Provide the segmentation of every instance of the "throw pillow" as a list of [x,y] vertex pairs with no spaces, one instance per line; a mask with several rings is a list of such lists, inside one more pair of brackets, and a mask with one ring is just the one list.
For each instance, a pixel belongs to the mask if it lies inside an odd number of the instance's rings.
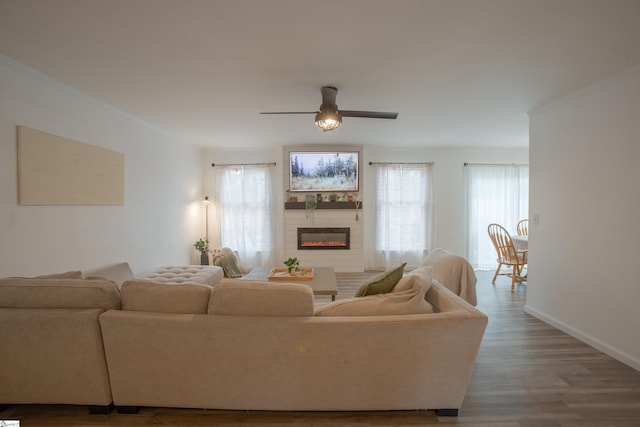
[[386,271],[378,275],[361,285],[355,295],[357,297],[361,297],[371,295],[390,293],[398,282],[402,277],[406,262],[397,267]]
[[101,277],[115,282],[120,288],[125,281],[134,279],[134,275],[130,265],[126,262],[120,262],[106,265],[83,271],[84,277],[95,277],[93,276]]

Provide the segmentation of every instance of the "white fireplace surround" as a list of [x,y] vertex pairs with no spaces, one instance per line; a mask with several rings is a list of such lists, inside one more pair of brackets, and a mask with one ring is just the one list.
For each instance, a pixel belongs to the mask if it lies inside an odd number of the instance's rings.
[[[297,257],[300,261],[302,266],[309,267],[333,267],[336,272],[364,272],[362,210],[358,214],[358,221],[354,210],[346,209],[316,209],[312,217],[307,218],[307,212],[302,209],[284,209],[284,239],[285,253],[287,257]],[[298,228],[350,228],[350,249],[329,250],[323,249],[298,249]]]

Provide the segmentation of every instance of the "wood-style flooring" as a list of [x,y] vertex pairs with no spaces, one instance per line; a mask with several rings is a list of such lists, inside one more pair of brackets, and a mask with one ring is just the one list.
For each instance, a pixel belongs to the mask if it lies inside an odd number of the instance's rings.
[[[267,427],[280,426],[415,426],[436,424],[475,427],[640,427],[640,372],[629,367],[523,312],[527,284],[517,284],[514,294],[510,292],[509,278],[499,277],[495,286],[490,284],[492,272],[478,272],[478,308],[489,316],[489,324],[482,343],[470,385],[458,417],[438,417],[430,411],[328,412],[293,412],[227,411],[188,409],[142,408],[138,414],[126,415],[113,412],[108,415],[88,415],[86,407],[55,405],[12,405],[0,414],[0,419],[21,419],[21,427],[86,426],[161,426],[165,427],[242,425]],[[360,283],[375,273],[338,273],[338,299],[352,296]],[[330,297],[318,297],[318,302],[328,302]]]

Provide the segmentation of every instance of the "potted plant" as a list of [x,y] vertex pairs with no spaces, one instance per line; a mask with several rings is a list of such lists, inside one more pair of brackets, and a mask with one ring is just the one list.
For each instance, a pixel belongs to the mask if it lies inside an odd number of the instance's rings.
[[201,256],[201,265],[209,265],[209,258],[208,254],[210,251],[208,238],[202,238],[195,242],[194,246],[197,251],[200,252]]
[[297,257],[291,258],[291,257],[284,261],[284,263],[287,267],[287,268],[289,275],[295,275],[296,273],[300,268],[300,263]]

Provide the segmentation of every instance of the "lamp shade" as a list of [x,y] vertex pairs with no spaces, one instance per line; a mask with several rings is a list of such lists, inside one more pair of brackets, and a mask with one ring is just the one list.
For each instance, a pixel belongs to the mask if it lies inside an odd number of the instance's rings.
[[323,105],[320,111],[315,118],[315,124],[324,131],[334,130],[342,124],[342,118],[340,114],[336,108],[323,108],[326,106]]

